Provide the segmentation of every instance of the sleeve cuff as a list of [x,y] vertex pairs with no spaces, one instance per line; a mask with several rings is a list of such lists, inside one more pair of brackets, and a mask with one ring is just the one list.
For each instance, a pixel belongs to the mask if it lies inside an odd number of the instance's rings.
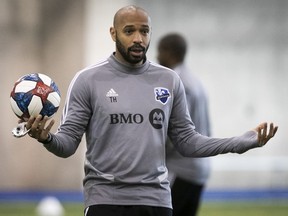
[[48,135],[48,136],[46,140],[42,141],[40,141],[41,143],[45,145],[46,144],[50,143],[52,141],[53,137],[49,132]]

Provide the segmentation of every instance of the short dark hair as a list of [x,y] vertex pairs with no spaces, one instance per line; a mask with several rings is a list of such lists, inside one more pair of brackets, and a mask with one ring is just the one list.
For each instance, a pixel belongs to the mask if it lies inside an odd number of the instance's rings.
[[167,52],[170,52],[171,55],[179,61],[184,61],[187,49],[187,43],[184,37],[181,35],[177,33],[169,33],[161,38],[159,43],[159,47]]

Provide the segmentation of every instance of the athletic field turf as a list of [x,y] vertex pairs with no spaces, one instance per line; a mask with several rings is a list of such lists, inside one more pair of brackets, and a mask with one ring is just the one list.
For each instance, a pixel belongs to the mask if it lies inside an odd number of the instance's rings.
[[[279,202],[276,202],[217,202],[205,202],[203,203],[198,216],[244,216],[288,216],[288,202],[283,201]],[[36,216],[35,209],[37,205],[36,203],[0,203],[0,216]],[[65,216],[83,216],[83,208],[82,203],[63,203],[66,212]]]

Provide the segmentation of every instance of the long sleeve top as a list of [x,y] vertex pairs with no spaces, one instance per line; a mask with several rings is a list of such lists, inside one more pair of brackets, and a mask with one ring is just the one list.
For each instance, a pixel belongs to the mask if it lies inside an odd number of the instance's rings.
[[75,153],[84,134],[85,134],[87,147],[84,166],[85,176],[83,181],[85,202],[85,206],[100,204],[127,205],[141,205],[156,206],[172,208],[171,204],[170,189],[165,161],[165,143],[168,135],[179,152],[183,155],[189,157],[204,157],[231,152],[236,153],[242,153],[257,146],[257,132],[249,131],[241,136],[220,139],[203,136],[196,132],[188,111],[184,87],[178,75],[173,71],[147,60],[141,66],[133,67],[121,64],[112,53],[110,57],[92,66],[86,68],[76,74],[69,87],[61,122],[57,132],[52,135],[52,141],[45,145],[46,149],[60,157],[68,157]]

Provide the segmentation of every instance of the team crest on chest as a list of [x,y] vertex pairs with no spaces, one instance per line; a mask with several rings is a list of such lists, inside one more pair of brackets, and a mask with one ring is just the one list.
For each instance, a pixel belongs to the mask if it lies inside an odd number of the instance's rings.
[[167,102],[170,96],[171,96],[169,90],[166,88],[161,87],[158,87],[154,88],[155,97],[156,101],[158,101],[165,105]]

